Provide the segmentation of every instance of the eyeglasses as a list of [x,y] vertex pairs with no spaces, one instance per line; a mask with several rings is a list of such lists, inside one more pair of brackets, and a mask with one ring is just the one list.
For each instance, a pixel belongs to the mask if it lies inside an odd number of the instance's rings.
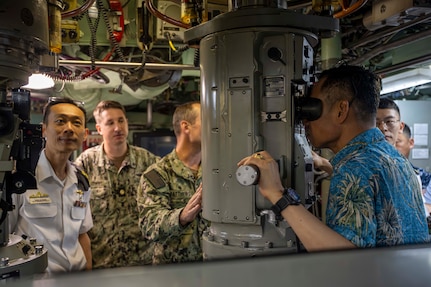
[[383,125],[390,129],[394,128],[399,121],[400,123],[400,120],[396,120],[390,119],[392,120],[386,120],[376,121],[376,126],[379,127],[381,125]]
[[86,102],[80,101],[73,100],[69,98],[57,97],[49,97],[48,100],[48,104],[53,103],[72,103],[81,108],[84,108]]

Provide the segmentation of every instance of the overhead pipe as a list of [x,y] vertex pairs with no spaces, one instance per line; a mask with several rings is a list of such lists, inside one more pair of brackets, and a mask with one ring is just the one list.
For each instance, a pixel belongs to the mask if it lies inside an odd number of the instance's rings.
[[[368,1],[369,0],[359,0],[349,7],[347,8],[345,8],[343,4],[341,4],[342,8],[342,10],[336,13],[335,13],[333,17],[338,19],[341,18],[345,17],[355,12],[364,6]],[[342,3],[345,1],[339,1]]]
[[404,38],[390,43],[385,45],[380,46],[368,52],[364,55],[355,59],[356,60],[350,61],[350,64],[354,65],[358,65],[363,63],[372,58],[380,54],[388,51],[402,46],[408,44],[421,40],[422,40],[431,36],[431,30],[428,30],[421,32]]
[[[91,67],[93,64],[98,67],[111,68],[137,68],[142,67],[142,63],[128,62],[114,62],[96,61],[94,62],[86,60],[59,60],[59,66],[87,66]],[[172,64],[146,63],[144,68],[148,70],[199,70],[199,68],[192,65]]]
[[385,37],[390,36],[400,31],[411,27],[421,23],[428,21],[431,17],[430,13],[425,15],[417,18],[418,19],[413,20],[401,25],[385,30],[374,34],[370,36],[353,43],[347,46],[347,48],[351,49],[355,49],[359,47],[367,44],[371,42],[376,41]]
[[392,65],[389,67],[378,70],[375,70],[374,73],[380,76],[382,76],[389,73],[397,72],[404,69],[408,68],[414,65],[420,64],[425,62],[431,60],[431,54],[427,54],[425,55],[396,64]]
[[291,1],[287,2],[288,7],[287,8],[291,10],[304,8],[312,5],[312,1],[306,0],[301,0],[297,1]]

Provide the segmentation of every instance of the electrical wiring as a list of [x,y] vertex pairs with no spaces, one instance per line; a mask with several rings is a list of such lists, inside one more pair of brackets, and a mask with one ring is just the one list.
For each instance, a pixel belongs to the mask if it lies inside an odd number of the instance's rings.
[[177,50],[173,44],[171,40],[168,41],[168,42],[171,49],[176,52]]
[[76,9],[68,11],[61,13],[62,20],[63,19],[80,15],[86,12],[93,4],[93,3],[98,0],[87,0],[85,3]]
[[183,23],[168,16],[163,14],[155,8],[155,7],[152,1],[150,0],[145,0],[145,3],[147,6],[148,11],[156,17],[171,24],[187,29],[191,27],[190,25]]

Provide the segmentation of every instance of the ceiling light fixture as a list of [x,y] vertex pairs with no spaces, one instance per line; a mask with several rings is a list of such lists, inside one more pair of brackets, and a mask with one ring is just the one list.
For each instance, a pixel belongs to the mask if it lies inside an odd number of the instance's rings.
[[43,74],[32,74],[29,78],[28,84],[26,85],[21,87],[21,88],[33,90],[39,90],[48,89],[54,87],[55,84],[53,79]]
[[401,73],[386,77],[387,78],[382,78],[382,89],[380,93],[381,95],[413,87],[425,84],[431,82],[431,69],[426,69],[420,68],[422,69],[416,69]]

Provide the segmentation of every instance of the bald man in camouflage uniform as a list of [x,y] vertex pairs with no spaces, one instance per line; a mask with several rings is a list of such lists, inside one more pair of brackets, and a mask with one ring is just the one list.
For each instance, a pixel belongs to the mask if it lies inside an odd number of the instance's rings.
[[153,264],[162,264],[195,261],[203,260],[201,244],[202,233],[210,223],[201,217],[202,190],[201,181],[202,177],[201,162],[201,126],[200,103],[188,103],[177,107],[173,117],[174,130],[177,140],[177,144],[175,149],[161,160],[149,168],[142,177],[138,191],[139,223],[144,236],[154,242]]
[[151,264],[151,243],[144,239],[138,225],[138,213],[136,201],[136,190],[142,174],[152,163],[156,162],[159,158],[145,149],[127,144],[128,124],[124,108],[120,103],[113,101],[104,101],[99,103],[94,112],[97,130],[103,137],[103,144],[86,150],[74,162],[83,169],[89,176],[92,192],[91,203],[93,214],[94,227],[89,234],[91,240],[93,256],[93,268],[107,268]]

